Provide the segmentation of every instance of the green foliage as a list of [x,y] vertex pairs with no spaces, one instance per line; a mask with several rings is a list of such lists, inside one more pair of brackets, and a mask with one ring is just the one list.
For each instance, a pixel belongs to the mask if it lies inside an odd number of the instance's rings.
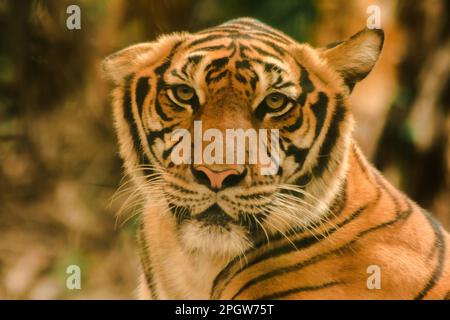
[[283,1],[273,0],[267,0],[263,1],[255,0],[248,0],[244,1],[236,0],[221,1],[217,0],[211,0],[209,1],[197,1],[198,11],[196,18],[201,22],[198,27],[201,28],[224,22],[231,19],[248,16],[258,19],[263,22],[281,30],[299,41],[304,42],[311,39],[311,34],[312,26],[316,19],[317,15],[317,8],[313,0],[287,0]]

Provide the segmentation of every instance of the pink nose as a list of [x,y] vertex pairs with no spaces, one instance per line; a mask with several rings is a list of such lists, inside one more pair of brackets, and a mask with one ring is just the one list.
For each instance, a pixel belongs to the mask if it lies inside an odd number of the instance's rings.
[[[224,188],[225,186],[224,182],[227,178],[232,177],[238,178],[242,175],[238,170],[234,169],[228,169],[221,171],[215,171],[205,166],[199,166],[193,169],[194,175],[199,181],[203,180],[199,177],[199,172],[202,172],[206,177],[209,183],[209,187],[212,189],[217,190]],[[241,180],[239,179],[228,179],[231,180]]]

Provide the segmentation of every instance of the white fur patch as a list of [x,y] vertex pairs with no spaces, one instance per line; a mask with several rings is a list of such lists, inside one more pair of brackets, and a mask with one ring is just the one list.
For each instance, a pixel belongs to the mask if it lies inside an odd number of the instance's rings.
[[247,237],[246,232],[242,227],[230,224],[227,230],[226,228],[219,226],[208,226],[201,222],[193,220],[183,222],[183,223],[180,227],[180,234],[181,242],[187,251],[204,253],[209,255],[226,257],[230,258],[241,254],[251,247],[251,243]]

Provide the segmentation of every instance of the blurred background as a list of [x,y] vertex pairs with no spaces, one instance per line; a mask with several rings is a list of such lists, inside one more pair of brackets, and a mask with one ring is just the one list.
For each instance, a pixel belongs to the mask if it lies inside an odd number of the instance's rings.
[[[126,202],[127,196],[111,199],[121,183],[122,173],[115,134],[113,130],[108,85],[101,77],[99,65],[103,57],[130,44],[151,40],[163,33],[185,30],[195,31],[241,16],[252,16],[280,29],[298,40],[320,46],[345,38],[365,27],[368,6],[374,4],[381,8],[381,23],[386,35],[384,50],[380,60],[369,77],[355,87],[351,100],[357,121],[356,137],[365,153],[389,180],[430,211],[450,230],[450,116],[449,77],[450,71],[449,2],[444,0],[410,1],[322,0],[286,1],[270,0],[168,0],[26,1],[0,0],[0,299],[23,299],[134,298],[139,264],[134,241],[135,219],[117,219],[116,214]],[[82,273],[82,290],[67,290],[66,285],[66,267],[72,264],[80,265]],[[81,30],[67,30],[66,25],[66,7],[75,3],[81,7]]]

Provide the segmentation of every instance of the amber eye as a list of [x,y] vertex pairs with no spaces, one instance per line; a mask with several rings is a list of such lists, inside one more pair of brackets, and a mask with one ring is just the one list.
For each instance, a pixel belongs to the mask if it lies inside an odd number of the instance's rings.
[[178,85],[180,86],[176,86],[172,91],[175,98],[180,102],[184,103],[189,102],[194,98],[195,94],[195,93],[194,89],[186,85]]
[[265,101],[267,106],[274,111],[279,110],[285,106],[288,101],[288,98],[282,94],[278,93],[272,93],[265,98]]

